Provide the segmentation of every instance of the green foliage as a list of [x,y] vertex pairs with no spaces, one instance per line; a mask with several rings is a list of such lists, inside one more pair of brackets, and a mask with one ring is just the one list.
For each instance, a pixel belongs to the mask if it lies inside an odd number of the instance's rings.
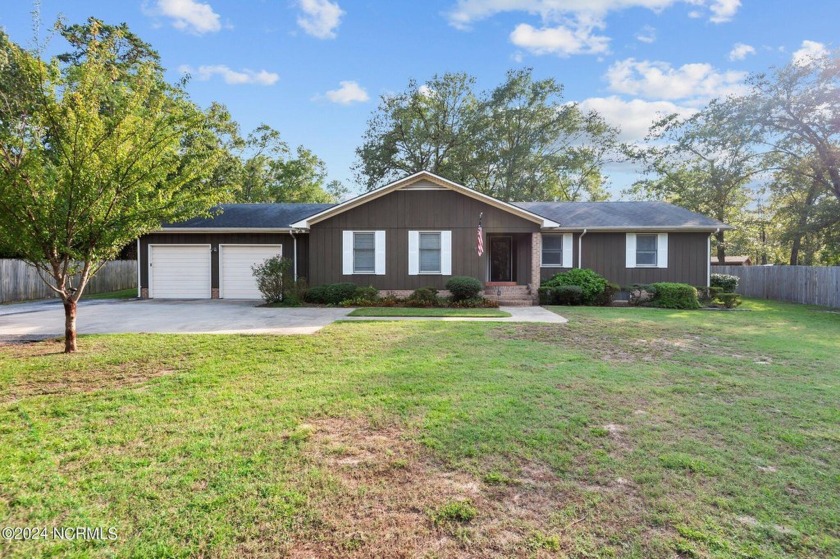
[[483,290],[483,284],[477,278],[462,276],[453,276],[446,282],[445,286],[451,295],[452,301],[456,302],[468,299],[476,299]]
[[614,296],[622,290],[619,285],[613,282],[608,282],[602,292],[595,297],[595,305],[602,306],[611,306]]
[[364,286],[360,286],[355,289],[353,297],[359,300],[372,301],[376,301],[379,297],[379,290],[372,286],[362,287]]
[[[58,26],[59,32],[71,43],[72,51],[48,62],[11,41],[5,32],[0,31],[0,242],[39,269],[44,277],[52,277],[56,293],[72,307],[103,263],[116,257],[125,245],[166,223],[208,214],[211,207],[230,198],[230,192],[209,180],[224,152],[216,130],[225,124],[223,114],[203,111],[191,102],[184,87],[167,83],[156,53],[122,26],[107,26],[92,17],[84,26]],[[81,276],[71,290],[70,280],[77,272]],[[74,351],[68,332],[68,351]]]
[[554,287],[548,287],[542,286],[537,289],[538,295],[538,300],[540,305],[550,305],[555,304],[554,293]]
[[740,305],[741,303],[740,295],[736,293],[719,293],[716,298],[727,308],[734,308]]
[[498,301],[479,296],[478,297],[474,297],[457,301],[449,301],[448,306],[452,308],[498,308],[499,304]]
[[563,305],[579,305],[584,303],[584,293],[582,287],[575,285],[560,285],[553,288],[552,287],[554,304]]
[[437,525],[441,525],[450,522],[468,522],[472,520],[477,516],[478,512],[469,500],[463,501],[451,501],[446,503],[430,513],[431,520]]
[[722,292],[731,293],[736,291],[740,279],[738,276],[714,273],[710,275],[710,286],[721,290]]
[[345,301],[353,299],[356,295],[357,288],[356,284],[349,283],[340,283],[309,287],[306,291],[305,296],[306,302],[316,304],[338,305]]
[[405,300],[406,305],[414,307],[432,307],[441,305],[441,300],[438,296],[438,290],[431,287],[424,287],[414,290]]
[[563,100],[563,87],[552,78],[535,81],[531,68],[509,71],[504,82],[489,92],[478,94],[474,92],[475,78],[463,73],[436,75],[422,84],[412,79],[404,92],[383,97],[376,111],[369,120],[363,143],[356,151],[357,159],[354,169],[358,182],[370,190],[397,178],[423,170],[431,171],[503,200],[568,200],[605,198],[604,183],[601,166],[616,145],[617,129],[610,127],[596,112],[583,112],[578,105]]
[[697,289],[690,285],[681,283],[663,282],[659,282],[649,285],[654,293],[651,303],[656,306],[664,308],[679,309],[696,309],[700,307],[698,299]]
[[278,256],[274,256],[266,260],[259,264],[252,266],[252,271],[257,283],[257,286],[265,302],[269,304],[279,303],[284,300],[284,295],[286,290],[286,286],[293,281],[291,274],[292,263],[290,259]]
[[559,273],[548,280],[543,282],[541,286],[550,287],[558,287],[562,285],[573,286],[577,286],[581,288],[582,296],[581,304],[591,305],[596,303],[602,295],[608,284],[607,280],[592,270],[576,268],[567,271]]

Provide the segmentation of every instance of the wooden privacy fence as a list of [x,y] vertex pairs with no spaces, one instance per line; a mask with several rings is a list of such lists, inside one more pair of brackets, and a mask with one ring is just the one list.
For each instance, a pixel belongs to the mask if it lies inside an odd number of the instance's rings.
[[738,291],[743,296],[840,308],[840,266],[826,267],[804,266],[711,266],[711,272],[728,274],[740,277]]
[[[20,260],[8,259],[0,259],[0,303],[6,302],[49,298],[57,295],[46,285],[33,267]],[[112,261],[105,264],[89,283],[85,290],[85,294],[91,294],[107,292],[137,287],[137,262],[133,260]],[[74,280],[73,285],[78,283]]]

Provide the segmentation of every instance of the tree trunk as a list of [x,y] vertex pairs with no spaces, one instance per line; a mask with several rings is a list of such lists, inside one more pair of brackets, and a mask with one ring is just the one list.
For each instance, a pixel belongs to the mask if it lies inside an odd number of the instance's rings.
[[798,265],[799,257],[799,253],[801,246],[801,234],[797,233],[793,240],[789,264],[792,266]]
[[76,317],[77,303],[70,297],[63,302],[65,311],[65,353],[70,353],[75,352],[77,348],[76,341]]
[[717,249],[718,265],[726,265],[725,258],[724,230],[723,232],[722,230],[715,233],[715,237],[717,241]]

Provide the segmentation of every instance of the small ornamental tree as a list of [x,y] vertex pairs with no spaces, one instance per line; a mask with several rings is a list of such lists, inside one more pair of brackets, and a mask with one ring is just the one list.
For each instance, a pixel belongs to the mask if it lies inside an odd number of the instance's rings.
[[274,256],[257,265],[252,266],[253,274],[256,280],[258,288],[267,304],[274,304],[283,301],[286,290],[290,288],[293,281],[290,272],[292,265],[291,259]]
[[0,250],[11,251],[36,268],[41,277],[62,300],[65,311],[65,352],[76,351],[76,307],[90,279],[129,242],[165,223],[208,214],[211,207],[227,198],[227,193],[208,181],[221,151],[213,117],[192,104],[182,86],[167,84],[156,53],[123,26],[109,26],[93,18],[81,26],[57,26],[57,30],[71,44],[72,52],[44,62],[39,53],[22,49],[0,30]]

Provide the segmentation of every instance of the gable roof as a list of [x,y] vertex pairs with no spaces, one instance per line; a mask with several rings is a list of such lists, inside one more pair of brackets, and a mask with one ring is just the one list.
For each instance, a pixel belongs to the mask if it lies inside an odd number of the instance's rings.
[[295,203],[263,203],[261,204],[223,204],[216,207],[212,216],[195,218],[182,222],[171,224],[164,224],[162,229],[186,231],[191,230],[225,230],[246,229],[250,231],[259,230],[290,230],[293,223],[334,206],[336,204]]
[[615,202],[517,202],[515,205],[559,223],[558,229],[577,230],[587,229],[592,230],[671,230],[675,229],[701,231],[727,230],[733,227],[714,219],[665,202],[653,201],[619,201]]
[[397,190],[404,189],[449,189],[540,225],[542,227],[556,227],[560,225],[550,218],[535,213],[525,208],[505,202],[481,193],[434,174],[427,171],[422,171],[356,197],[347,201],[304,218],[291,225],[296,228],[308,228],[312,225]]

